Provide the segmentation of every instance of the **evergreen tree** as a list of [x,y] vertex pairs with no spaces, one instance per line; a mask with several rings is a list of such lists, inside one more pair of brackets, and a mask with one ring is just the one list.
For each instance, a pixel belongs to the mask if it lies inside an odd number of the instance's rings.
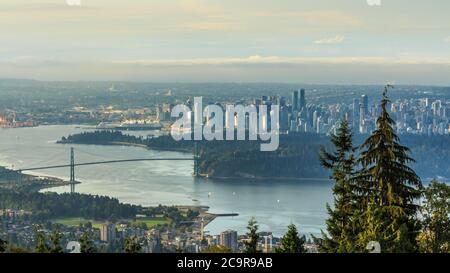
[[0,238],[0,253],[4,253],[6,251],[8,243]]
[[279,253],[306,253],[306,250],[304,246],[306,240],[304,236],[302,237],[299,236],[296,226],[292,224],[288,226],[288,230],[286,234],[281,238],[281,246],[278,248],[276,248],[276,252]]
[[50,241],[52,245],[51,246],[49,252],[52,253],[63,253],[64,251],[62,247],[61,246],[61,241],[62,235],[58,232],[54,231],[50,236]]
[[48,244],[47,243],[47,239],[44,233],[40,232],[38,232],[36,236],[37,244],[35,251],[38,253],[48,253],[50,252],[50,248]]
[[124,245],[124,249],[125,253],[138,253],[140,252],[142,247],[138,241],[138,240],[137,236],[133,236],[125,239]]
[[[372,199],[369,203],[366,210],[359,212],[362,214],[357,214],[356,219],[361,231],[358,235],[356,242],[358,250],[364,252],[372,250],[367,248],[370,242],[375,242],[380,243],[380,247],[386,246],[386,241],[396,245],[396,248],[388,251],[395,252],[407,252],[415,247],[408,237],[408,229],[405,223],[396,226],[397,222],[391,222],[384,220],[383,215],[384,208],[378,207]],[[386,249],[384,249],[385,253]]]
[[[415,161],[409,155],[409,149],[399,143],[400,141],[393,128],[394,123],[387,110],[387,105],[390,101],[387,94],[388,90],[393,86],[387,85],[384,90],[381,105],[381,113],[377,121],[377,128],[360,147],[361,153],[360,163],[362,168],[357,178],[357,190],[361,198],[357,204],[361,204],[360,215],[364,216],[363,211],[368,210],[370,202],[377,208],[372,215],[378,229],[374,236],[380,239],[382,251],[387,252],[412,252],[416,250],[415,239],[419,230],[417,215],[419,207],[416,202],[421,195],[422,184],[420,179],[408,164]],[[364,245],[364,240],[360,240],[360,244]],[[366,222],[363,218],[360,222]]]
[[91,237],[90,233],[86,232],[80,237],[80,249],[81,253],[96,253],[97,251],[97,250],[94,245],[92,239],[91,241]]
[[257,221],[256,221],[254,217],[252,217],[249,221],[247,228],[248,230],[247,235],[248,239],[245,243],[245,248],[244,252],[247,253],[252,253],[252,254],[261,252],[258,249],[258,242],[259,238]]
[[357,225],[361,227],[361,231],[358,235],[355,242],[359,249],[365,251],[368,243],[372,241],[378,242],[385,241],[386,235],[387,237],[386,231],[383,227],[383,224],[377,214],[379,214],[380,211],[373,200],[372,198],[367,205],[366,209],[360,212],[355,215],[357,220]]
[[352,178],[354,174],[355,162],[355,157],[353,154],[354,149],[352,141],[352,134],[347,120],[343,120],[336,134],[331,134],[331,141],[335,148],[335,152],[329,153],[321,146],[320,159],[321,165],[332,172],[331,177],[335,182],[333,189],[334,201],[334,209],[327,203],[327,209],[329,217],[326,221],[328,234],[322,232],[322,240],[320,244],[320,251],[331,253],[353,252],[353,241],[356,235],[352,223],[352,217],[354,213],[354,205],[356,201],[354,191],[352,184]]
[[431,183],[424,192],[424,202],[421,208],[423,227],[422,231],[418,237],[419,248],[421,252],[430,253],[450,253],[450,217],[449,219],[450,211],[450,187],[444,183],[441,183],[437,181],[432,181]]

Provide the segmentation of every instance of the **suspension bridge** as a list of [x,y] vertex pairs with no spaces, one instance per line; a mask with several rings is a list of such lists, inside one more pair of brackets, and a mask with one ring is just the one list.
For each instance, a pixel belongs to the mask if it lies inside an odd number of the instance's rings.
[[194,157],[178,158],[137,158],[125,159],[107,160],[97,161],[78,163],[75,162],[75,151],[73,147],[70,148],[70,157],[69,164],[50,165],[44,166],[25,168],[21,168],[14,171],[21,173],[27,171],[45,170],[49,169],[66,168],[70,169],[69,183],[70,187],[70,192],[73,193],[75,192],[75,185],[81,183],[76,181],[75,174],[75,167],[93,165],[114,164],[128,162],[158,161],[194,161],[194,167],[193,176],[200,177],[199,159],[200,161],[199,149],[196,143],[194,150]]

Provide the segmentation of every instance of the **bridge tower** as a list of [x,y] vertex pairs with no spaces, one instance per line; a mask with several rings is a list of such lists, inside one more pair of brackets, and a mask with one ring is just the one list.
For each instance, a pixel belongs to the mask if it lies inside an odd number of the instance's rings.
[[199,164],[200,158],[200,151],[198,146],[198,142],[195,142],[194,151],[194,171],[193,175],[196,177],[199,177],[200,175],[200,168]]
[[16,176],[17,178],[17,184],[20,185],[22,181],[22,172],[19,170],[16,175],[18,176]]
[[70,154],[70,182],[69,180],[70,188],[70,193],[75,193],[75,183],[76,185],[75,178],[75,164],[74,155],[74,151],[73,147],[71,147]]

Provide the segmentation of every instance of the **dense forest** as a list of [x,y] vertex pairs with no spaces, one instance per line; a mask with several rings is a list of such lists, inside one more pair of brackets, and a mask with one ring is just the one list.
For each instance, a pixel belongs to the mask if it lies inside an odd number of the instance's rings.
[[47,219],[63,217],[82,217],[90,219],[109,220],[125,218],[133,218],[143,209],[139,206],[120,203],[117,199],[104,196],[98,196],[82,194],[70,194],[66,193],[62,194],[51,193],[27,192],[20,191],[0,190],[0,208],[6,208],[19,210],[32,211],[33,213],[32,217],[38,219]]
[[133,144],[145,144],[146,140],[141,137],[137,137],[123,134],[119,131],[105,130],[100,130],[93,132],[84,132],[79,134],[71,135],[67,137],[64,137],[56,143],[64,144],[75,143],[90,144],[94,144],[98,145],[107,144],[118,142],[128,143]]
[[205,141],[200,144],[200,156],[201,160],[200,165],[202,172],[214,177],[260,177],[283,178],[296,178],[300,177],[317,178],[325,178],[329,175],[323,169],[318,162],[318,152],[321,145],[328,145],[325,136],[320,136],[312,134],[292,134],[280,136],[280,145],[278,150],[271,152],[260,152],[260,142],[256,141],[215,141],[209,142]]
[[[260,152],[260,141],[199,141],[201,172],[212,177],[245,177],[318,178],[326,178],[330,175],[320,165],[318,158],[320,147],[330,148],[327,136],[307,133],[280,135],[280,148],[273,152]],[[411,153],[416,162],[410,164],[422,178],[426,179],[440,177],[450,177],[450,136],[423,136],[406,134],[400,136],[402,143],[411,148]],[[60,143],[97,144],[107,144],[113,142],[124,142],[145,145],[152,149],[167,150],[194,151],[194,141],[174,141],[171,136],[163,136],[150,138],[134,137],[115,131],[94,131],[63,137]],[[361,135],[356,135],[354,141],[356,145],[360,145],[367,136]]]

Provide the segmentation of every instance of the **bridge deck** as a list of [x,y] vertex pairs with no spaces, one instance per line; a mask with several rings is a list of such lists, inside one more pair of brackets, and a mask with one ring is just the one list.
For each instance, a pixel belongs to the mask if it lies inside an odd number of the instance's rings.
[[[129,159],[117,160],[99,161],[95,162],[77,163],[73,164],[73,166],[83,166],[90,165],[109,164],[125,162],[149,161],[192,161],[196,159],[192,158],[142,158],[140,159]],[[60,168],[71,167],[71,164],[64,164],[60,165],[46,166],[41,167],[27,168],[16,170],[19,171],[29,171],[38,170],[51,169]]]

